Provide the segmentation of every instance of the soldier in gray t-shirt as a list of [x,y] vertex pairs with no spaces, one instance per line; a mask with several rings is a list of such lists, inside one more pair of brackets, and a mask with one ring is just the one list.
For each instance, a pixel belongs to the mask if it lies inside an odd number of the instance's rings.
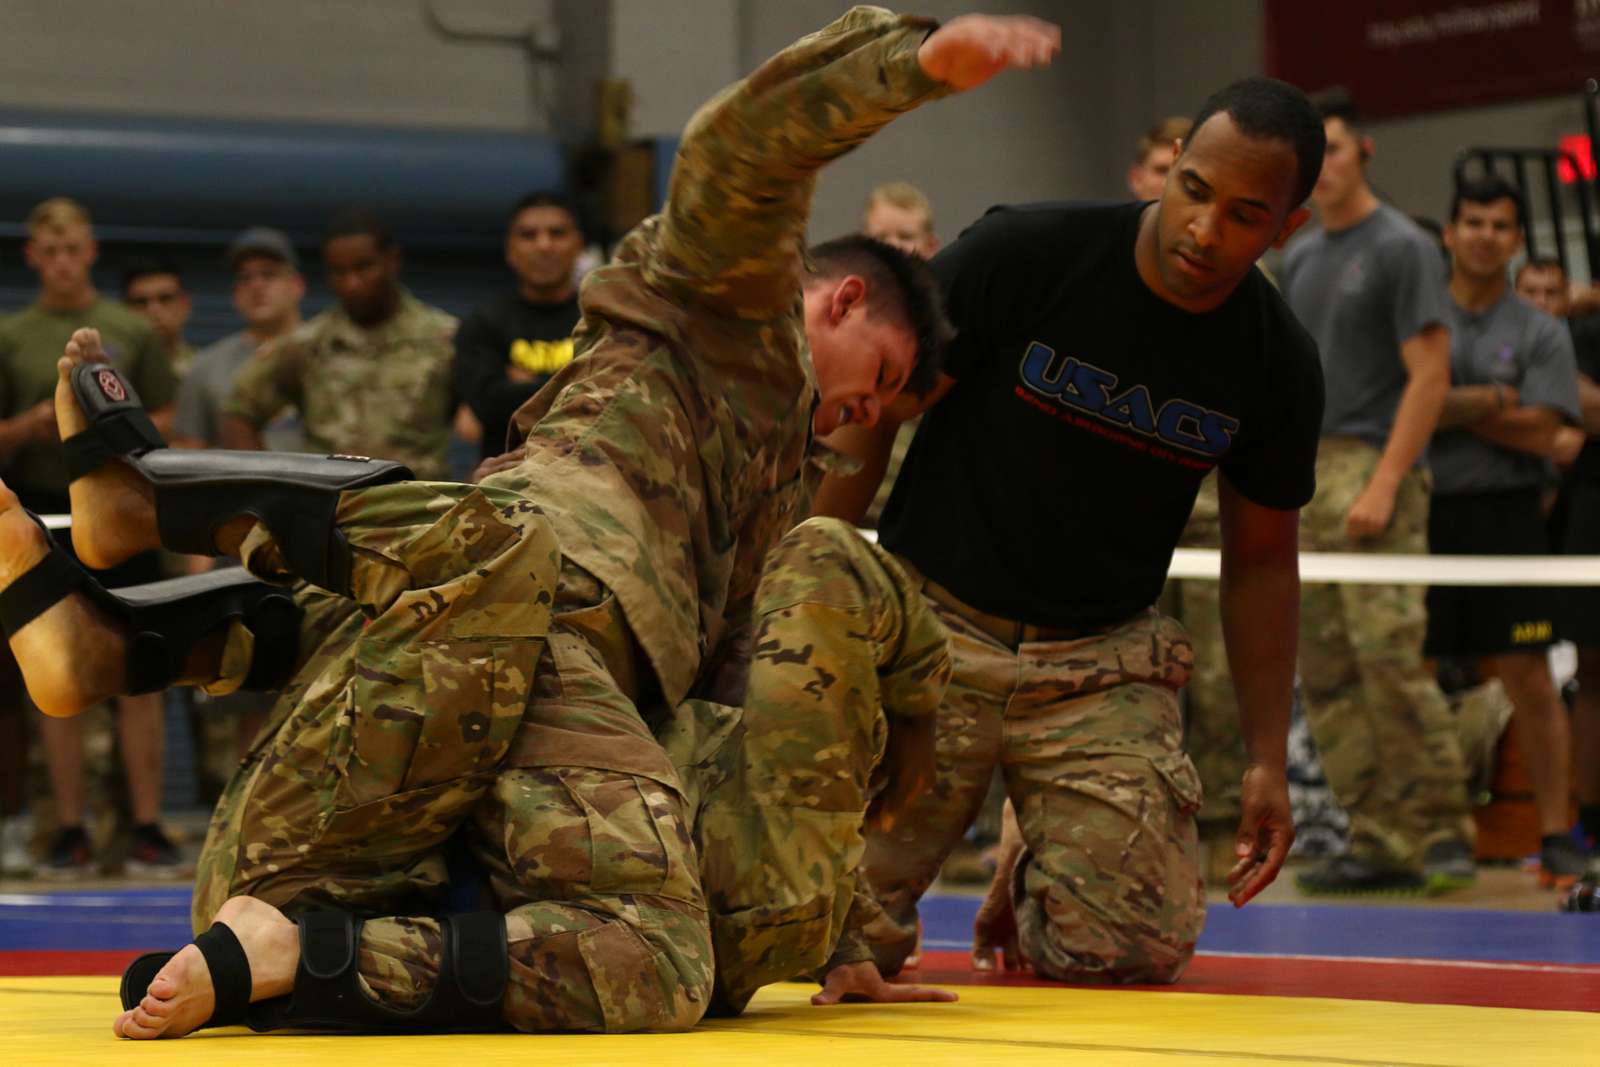
[[[1491,176],[1460,183],[1445,236],[1453,261],[1451,277],[1452,385],[1431,451],[1435,482],[1429,525],[1429,550],[1440,554],[1543,555],[1551,553],[1541,499],[1559,428],[1580,423],[1577,368],[1570,334],[1558,321],[1515,295],[1506,268],[1522,246],[1521,205],[1516,189],[1503,179]],[[1547,887],[1572,883],[1582,872],[1586,856],[1567,834],[1570,751],[1566,711],[1554,686],[1545,650],[1557,637],[1561,601],[1556,590],[1525,585],[1504,587],[1434,587],[1428,591],[1427,655],[1470,658],[1482,677],[1499,679],[1512,703],[1519,751],[1529,767],[1542,833],[1540,879]]]
[[[1301,514],[1302,550],[1425,553],[1429,485],[1421,462],[1449,386],[1449,344],[1443,260],[1438,245],[1402,213],[1378,201],[1365,176],[1374,148],[1346,94],[1338,99],[1319,93],[1329,145],[1313,198],[1322,228],[1289,248],[1280,279],[1290,306],[1319,344],[1327,393],[1314,500]],[[1330,786],[1352,820],[1349,851],[1297,876],[1300,887],[1310,893],[1437,891],[1469,884],[1475,876],[1463,761],[1451,711],[1420,655],[1426,621],[1419,587],[1308,584],[1303,588],[1300,666],[1306,713]]]

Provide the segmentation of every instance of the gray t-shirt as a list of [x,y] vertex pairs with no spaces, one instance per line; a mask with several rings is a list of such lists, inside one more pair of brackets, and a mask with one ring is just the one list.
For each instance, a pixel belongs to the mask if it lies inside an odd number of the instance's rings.
[[[174,431],[177,436],[203,441],[207,447],[219,447],[221,443],[220,429],[222,409],[231,392],[234,378],[258,348],[260,343],[241,330],[200,350],[179,389],[174,420]],[[273,451],[297,451],[303,446],[303,432],[297,416],[289,415],[275,420],[262,430],[264,447]]]
[[1294,243],[1286,254],[1280,278],[1283,295],[1320,350],[1326,389],[1322,434],[1356,436],[1382,448],[1387,440],[1408,375],[1401,356],[1401,345],[1431,325],[1447,322],[1447,276],[1438,244],[1405,215],[1390,205],[1382,205],[1371,215],[1351,228],[1332,233],[1319,230]]
[[[1551,408],[1573,425],[1580,419],[1576,361],[1570,334],[1560,322],[1516,296],[1509,288],[1495,305],[1481,314],[1468,313],[1452,300],[1448,301],[1452,342],[1452,386],[1502,384],[1517,388],[1522,406]],[[1449,495],[1541,487],[1545,482],[1546,461],[1541,457],[1500,447],[1463,428],[1438,431],[1428,450],[1436,494]]]

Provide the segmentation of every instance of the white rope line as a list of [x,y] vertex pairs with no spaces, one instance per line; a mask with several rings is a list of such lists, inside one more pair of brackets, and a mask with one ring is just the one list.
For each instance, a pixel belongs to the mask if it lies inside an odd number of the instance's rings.
[[[1302,552],[1299,556],[1300,576],[1303,581],[1391,585],[1406,584],[1464,586],[1600,586],[1600,556],[1493,556]],[[1168,573],[1172,578],[1218,580],[1220,572],[1220,552],[1216,549],[1176,549]],[[876,543],[876,530],[860,530],[863,536]]]
[[[1465,586],[1600,586],[1600,556],[1439,556],[1435,555],[1301,552],[1300,577],[1304,581],[1391,585],[1410,584]],[[1215,549],[1176,549],[1168,574],[1172,578],[1218,580],[1220,571],[1220,552]],[[50,530],[71,528],[71,515],[39,516]],[[859,532],[870,541],[877,542],[877,531],[864,529]]]

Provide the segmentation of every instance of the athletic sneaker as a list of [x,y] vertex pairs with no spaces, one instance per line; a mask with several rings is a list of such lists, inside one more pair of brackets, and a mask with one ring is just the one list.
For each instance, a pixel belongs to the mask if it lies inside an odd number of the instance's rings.
[[94,872],[94,863],[89,839],[84,828],[80,825],[61,828],[57,833],[36,873],[39,878],[55,880],[70,880],[91,876]]
[[184,863],[178,850],[157,824],[151,823],[135,826],[132,835],[133,839],[125,866],[125,873],[129,875],[154,878],[174,878],[187,876],[190,872]]
[[35,866],[28,847],[31,836],[31,822],[27,816],[19,815],[0,819],[0,877],[24,877],[32,873]]
[[1297,876],[1296,881],[1301,891],[1309,895],[1331,895],[1384,894],[1407,895],[1421,893],[1427,888],[1427,882],[1421,873],[1403,868],[1383,866],[1346,854],[1331,859]]
[[1578,880],[1583,873],[1589,856],[1569,835],[1563,834],[1544,835],[1541,841],[1538,880],[1542,888],[1566,889]]
[[1458,839],[1437,841],[1427,849],[1422,863],[1427,893],[1431,895],[1472,887],[1476,880],[1476,868],[1474,852],[1465,841]]
[[1561,901],[1560,910],[1570,912],[1600,913],[1600,856],[1591,859],[1583,875],[1572,887]]

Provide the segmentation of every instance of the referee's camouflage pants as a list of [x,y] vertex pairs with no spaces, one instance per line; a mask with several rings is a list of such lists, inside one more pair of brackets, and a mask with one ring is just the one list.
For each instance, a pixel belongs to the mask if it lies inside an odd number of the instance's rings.
[[869,834],[866,870],[885,913],[868,931],[878,963],[888,974],[898,970],[916,942],[917,902],[982,803],[995,765],[1001,766],[1027,848],[1017,916],[1022,949],[1038,973],[1067,982],[1175,982],[1192,956],[1205,916],[1194,819],[1201,797],[1195,769],[1183,751],[1178,692],[1191,676],[1192,651],[1180,625],[1151,609],[1106,631],[1073,639],[1004,643],[995,634],[997,620],[979,614],[936,587],[929,587],[929,601],[950,632],[955,672],[939,710],[938,782],[890,832]]
[[[502,1016],[518,1029],[612,1031],[688,1028],[706,1009],[713,973],[709,926],[690,831],[691,817],[676,770],[645,726],[621,678],[629,674],[630,639],[613,596],[587,573],[562,562],[558,544],[540,512],[522,496],[494,487],[410,482],[345,493],[335,522],[354,548],[353,601],[304,590],[303,663],[215,810],[197,874],[192,920],[198,932],[230,895],[255,895],[290,914],[328,906],[369,916],[361,933],[359,972],[368,995],[400,1010],[420,1004],[430,993],[442,954],[435,912],[446,884],[445,843],[459,830],[489,877],[489,904],[507,914],[511,971]],[[244,545],[244,564],[261,577],[284,578],[276,547],[259,526]]]
[[[1303,586],[1300,667],[1307,717],[1329,785],[1351,819],[1351,854],[1381,864],[1417,869],[1429,844],[1452,838],[1471,838],[1466,779],[1457,732],[1444,695],[1422,662],[1422,645],[1426,621],[1423,587],[1309,582]],[[1301,550],[1425,554],[1430,479],[1419,469],[1407,473],[1397,493],[1393,520],[1380,538],[1353,546],[1344,535],[1345,516],[1377,467],[1379,448],[1355,438],[1323,437],[1318,453],[1316,498],[1301,512]]]
[[[1190,638],[1194,657],[1194,671],[1185,692],[1185,747],[1196,768],[1205,796],[1197,818],[1203,823],[1225,823],[1230,841],[1242,812],[1241,801],[1242,780],[1248,761],[1239,722],[1237,702],[1223,638],[1219,583],[1215,581],[1171,579],[1163,592],[1162,609],[1179,620]],[[1217,476],[1214,472],[1203,481],[1191,515],[1180,539],[1180,547],[1217,549],[1221,544]]]

